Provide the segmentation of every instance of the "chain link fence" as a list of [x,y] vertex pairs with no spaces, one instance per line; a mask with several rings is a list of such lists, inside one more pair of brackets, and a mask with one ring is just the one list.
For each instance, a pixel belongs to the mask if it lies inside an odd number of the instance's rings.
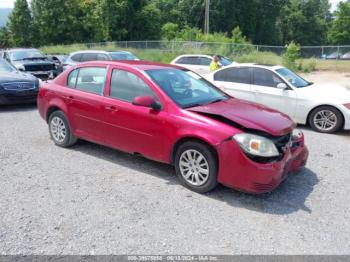
[[[251,62],[279,64],[282,63],[281,57],[286,50],[286,46],[276,46],[226,43],[218,42],[204,42],[182,41],[120,41],[116,42],[89,43],[60,46],[44,47],[43,50],[49,53],[53,53],[57,52],[64,53],[87,49],[93,49],[110,51],[123,50],[128,50],[137,54],[143,59],[167,62],[179,54],[217,54],[229,57],[240,62]],[[338,70],[350,72],[350,45],[345,46],[302,46],[300,52],[302,58],[308,60],[314,60],[317,65],[316,69]],[[162,59],[161,56],[166,56],[168,59]]]

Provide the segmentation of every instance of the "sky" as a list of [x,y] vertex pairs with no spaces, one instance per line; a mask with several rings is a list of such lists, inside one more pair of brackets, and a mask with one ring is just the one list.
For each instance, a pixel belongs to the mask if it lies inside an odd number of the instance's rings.
[[[15,1],[16,0],[0,0],[0,8],[8,8],[8,7],[12,8]],[[334,10],[339,2],[344,0],[330,0],[330,2],[332,5],[332,10]]]

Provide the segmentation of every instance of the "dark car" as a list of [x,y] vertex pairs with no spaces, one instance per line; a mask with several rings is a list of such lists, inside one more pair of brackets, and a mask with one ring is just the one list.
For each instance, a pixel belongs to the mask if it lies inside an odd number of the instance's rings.
[[18,70],[6,61],[0,58],[0,105],[16,104],[25,103],[35,103],[39,89],[40,85],[40,80],[31,74],[18,71]]
[[56,75],[57,75],[63,72],[63,65],[66,60],[67,60],[68,56],[69,55],[56,54],[52,54],[54,55],[47,55],[48,59],[55,63],[56,67]]
[[55,63],[49,60],[43,53],[36,49],[9,49],[3,52],[3,58],[16,67],[20,71],[28,72],[37,77],[43,80],[52,79],[57,75],[56,70],[57,69]]

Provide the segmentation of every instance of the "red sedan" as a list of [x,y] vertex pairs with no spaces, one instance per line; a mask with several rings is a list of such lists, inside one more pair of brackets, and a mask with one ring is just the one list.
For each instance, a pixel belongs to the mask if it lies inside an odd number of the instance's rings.
[[273,190],[285,179],[290,171],[298,169],[306,164],[308,153],[302,132],[294,129],[295,125],[289,117],[279,112],[260,105],[236,99],[223,92],[196,74],[180,67],[141,61],[116,62],[106,61],[80,64],[66,71],[54,80],[43,85],[38,94],[38,107],[41,117],[48,122],[51,137],[56,145],[64,147],[72,146],[79,138],[121,150],[129,153],[142,155],[150,159],[174,165],[179,179],[184,186],[201,193],[210,191],[219,183],[245,192],[262,193]]

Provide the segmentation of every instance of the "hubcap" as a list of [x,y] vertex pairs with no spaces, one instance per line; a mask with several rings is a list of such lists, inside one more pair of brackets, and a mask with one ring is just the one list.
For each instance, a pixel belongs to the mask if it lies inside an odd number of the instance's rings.
[[205,157],[199,152],[191,149],[192,150],[188,150],[184,151],[180,157],[179,165],[181,174],[186,181],[192,185],[196,186],[200,186],[206,183],[209,177],[209,166],[207,161]]
[[321,110],[315,114],[313,121],[315,126],[320,130],[324,131],[328,131],[334,128],[337,124],[337,117],[332,111],[328,110]]
[[65,140],[66,136],[66,127],[64,122],[61,118],[57,117],[53,117],[51,121],[50,130],[51,128],[51,133],[55,141],[61,143]]

